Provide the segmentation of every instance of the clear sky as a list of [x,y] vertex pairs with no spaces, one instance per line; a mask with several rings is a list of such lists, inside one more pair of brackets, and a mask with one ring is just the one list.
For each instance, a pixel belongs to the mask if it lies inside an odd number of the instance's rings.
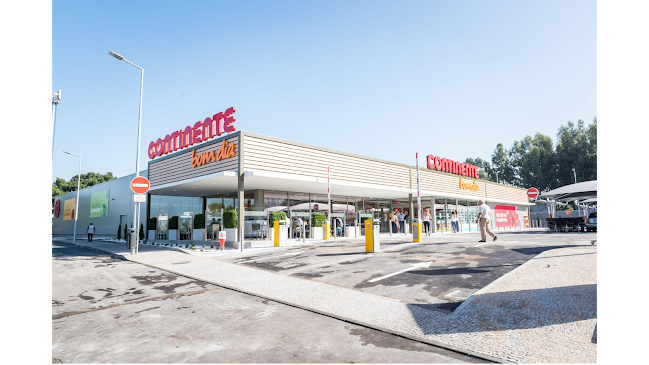
[[234,105],[237,129],[396,162],[414,164],[415,151],[463,161],[467,156],[489,159],[498,141],[509,148],[514,141],[541,131],[555,139],[558,126],[570,120],[591,120],[596,114],[596,0],[548,1],[131,1],[53,1],[53,69],[52,91],[63,90],[58,110],[52,175],[69,179],[77,173],[77,159],[60,152],[66,150],[83,156],[82,172],[112,172],[119,177],[135,172],[140,70],[107,55],[112,50],[145,69],[142,132],[141,169],[146,169],[148,143]]

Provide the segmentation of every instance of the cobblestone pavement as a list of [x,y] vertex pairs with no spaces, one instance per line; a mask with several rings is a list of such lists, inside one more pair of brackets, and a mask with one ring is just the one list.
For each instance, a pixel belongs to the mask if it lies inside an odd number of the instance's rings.
[[592,342],[596,324],[597,293],[596,278],[597,248],[580,246],[546,251],[475,293],[452,314],[435,311],[413,304],[407,304],[394,299],[319,282],[276,274],[235,264],[158,248],[141,248],[140,254],[133,256],[120,245],[100,242],[89,244],[82,242],[77,244],[120,255],[129,260],[303,308],[359,324],[503,362],[585,363],[597,362],[596,344]]

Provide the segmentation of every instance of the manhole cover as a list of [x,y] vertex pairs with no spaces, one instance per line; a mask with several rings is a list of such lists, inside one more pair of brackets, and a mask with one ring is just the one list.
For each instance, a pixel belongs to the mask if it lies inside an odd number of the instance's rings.
[[180,262],[174,262],[170,264],[186,264],[190,262],[188,261],[182,261]]
[[465,300],[478,291],[477,289],[458,289],[444,296],[451,298]]

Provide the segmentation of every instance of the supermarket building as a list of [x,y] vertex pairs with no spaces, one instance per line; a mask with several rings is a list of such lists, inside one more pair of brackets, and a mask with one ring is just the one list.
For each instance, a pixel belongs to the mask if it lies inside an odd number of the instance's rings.
[[[412,217],[416,216],[417,179],[415,166],[391,162],[257,134],[235,130],[232,117],[228,120],[230,110],[151,142],[148,148],[148,170],[140,174],[148,177],[151,186],[140,218],[149,239],[176,240],[215,240],[212,227],[220,227],[223,210],[234,209],[245,240],[268,237],[270,212],[285,211],[288,217],[302,217],[307,223],[306,236],[314,237],[310,225],[313,213],[321,212],[340,219],[344,226],[342,234],[348,237],[363,235],[362,220],[369,218],[379,219],[382,232],[390,232],[390,212],[408,210]],[[479,180],[477,167],[429,154],[423,159],[426,167],[420,167],[419,174],[422,209],[429,208],[433,216],[433,233],[443,233],[451,231],[450,212],[458,211],[460,231],[477,231],[477,201],[482,198],[492,209],[492,230],[527,228],[530,204],[525,189]],[[134,174],[84,189],[80,192],[77,235],[84,235],[90,222],[96,225],[96,237],[116,237],[118,228],[133,221],[133,194],[129,189]],[[58,196],[53,221],[53,236],[72,236],[74,212],[69,212],[77,192]],[[179,221],[176,233],[168,227],[173,219]],[[195,229],[197,214],[206,224]],[[331,204],[327,204],[328,184],[330,188]],[[148,227],[149,218],[154,218],[155,226]],[[218,222],[219,226],[212,226],[210,222]]]

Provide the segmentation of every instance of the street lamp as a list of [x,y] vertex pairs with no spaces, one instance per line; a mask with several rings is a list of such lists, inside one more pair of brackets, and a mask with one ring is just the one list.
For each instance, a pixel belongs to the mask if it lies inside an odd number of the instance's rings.
[[576,177],[576,173],[575,168],[572,168],[573,173],[574,177],[575,185],[577,182]]
[[61,97],[61,90],[57,91],[59,92],[53,93],[52,94],[52,114],[53,132],[52,153],[52,160],[53,158],[53,151],[55,132],[55,123],[56,107],[60,101]]
[[75,156],[79,158],[79,163],[78,182],[77,191],[76,204],[74,217],[75,221],[74,223],[73,238],[73,243],[77,242],[76,241],[76,237],[77,221],[79,213],[78,209],[79,201],[80,182],[81,164],[81,156],[65,151],[63,151],[64,153]]
[[[142,107],[143,85],[143,68],[142,68],[127,60],[122,56],[111,51],[110,50],[109,55],[121,61],[123,61],[141,70],[141,83],[140,94],[139,117],[138,125],[137,142],[137,147],[136,170],[136,177],[139,177],[140,151],[140,139],[141,127]],[[139,235],[139,227],[138,222],[139,214],[139,207],[140,203],[135,203],[134,213],[133,224],[135,231],[135,244],[132,246],[131,251],[132,254],[136,254],[138,245]]]

